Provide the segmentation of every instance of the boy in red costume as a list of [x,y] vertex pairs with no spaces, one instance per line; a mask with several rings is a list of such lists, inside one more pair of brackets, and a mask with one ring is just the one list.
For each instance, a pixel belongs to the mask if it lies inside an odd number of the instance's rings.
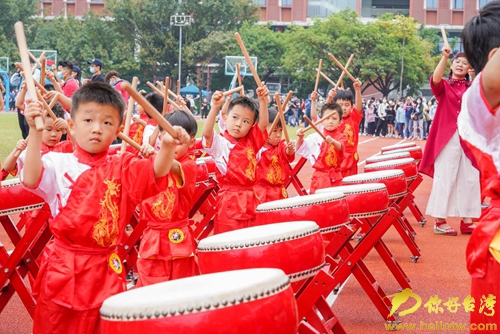
[[[466,251],[467,268],[472,278],[471,294],[475,308],[471,313],[470,324],[481,324],[493,323],[500,326],[500,313],[495,306],[495,301],[500,294],[500,286],[498,278],[500,274],[500,144],[499,140],[500,126],[500,96],[498,92],[500,88],[498,73],[500,64],[500,1],[494,1],[485,5],[478,15],[470,20],[465,26],[461,36],[464,43],[464,51],[477,76],[474,80],[469,90],[463,96],[462,109],[458,118],[458,130],[460,135],[472,152],[481,172],[481,178],[486,181],[483,195],[491,198],[490,207],[482,213],[477,226],[471,235]],[[494,331],[488,331],[488,333],[498,332],[496,326]],[[480,333],[473,329],[470,333]],[[493,299],[493,305],[487,302]]]
[[[66,112],[60,103],[56,103],[52,108],[53,113],[57,116],[56,120],[53,120],[50,115],[47,114],[44,123],[44,128],[42,132],[41,154],[43,155],[49,152],[69,153],[73,152],[73,147],[72,142],[68,140],[61,142],[62,134],[67,132],[68,126],[67,122],[64,120]],[[2,171],[2,181],[10,174],[16,177],[18,170],[22,167],[25,156],[25,150],[27,146],[27,140],[22,139],[17,142],[16,147],[9,155],[6,159]],[[23,152],[18,158],[15,157],[15,153],[19,151]]]
[[[312,134],[304,139],[304,129],[297,130],[296,154],[300,155],[309,160],[315,171],[312,176],[310,190],[310,194],[314,194],[318,189],[341,185],[342,181],[341,165],[344,158],[344,150],[347,139],[346,135],[342,131],[341,123],[342,121],[342,109],[337,103],[325,103],[322,108],[321,112],[323,116],[327,115],[335,111],[327,120],[317,126],[320,131],[326,136],[326,141],[317,133]],[[313,118],[316,118],[316,102],[318,94],[314,91],[311,95],[312,102],[311,113]]]
[[188,150],[194,146],[197,129],[197,124],[194,117],[182,110],[177,110],[164,116],[171,124],[182,127],[190,135],[190,141],[176,147],[174,161],[167,177],[168,181],[166,190],[142,202],[140,212],[142,220],[147,220],[147,226],[144,231],[139,250],[139,258],[137,259],[138,279],[136,287],[138,287],[195,275],[195,261],[194,254],[196,245],[188,224],[189,212],[192,205],[192,197],[195,189],[197,169],[196,162],[188,155]]
[[[288,197],[287,191],[284,184],[289,177],[291,171],[290,164],[295,158],[295,148],[293,140],[287,144],[282,138],[283,128],[280,120],[270,134],[264,146],[259,152],[257,156],[258,161],[257,170],[257,182],[254,188],[260,203],[283,199]],[[271,125],[278,116],[276,109],[272,108],[269,111],[269,119],[268,132]]]
[[117,240],[123,237],[124,230],[130,216],[128,208],[137,205],[144,199],[152,196],[166,188],[166,176],[171,167],[176,145],[186,143],[190,138],[181,127],[175,127],[177,139],[165,134],[162,140],[162,148],[154,158],[140,159],[127,152],[120,155],[108,156],[108,148],[122,129],[124,102],[120,94],[107,84],[99,83],[89,83],[73,94],[69,126],[77,145],[73,154],[51,152],[41,157],[40,152],[42,134],[35,129],[34,118],[42,115],[42,109],[37,101],[29,103],[25,115],[30,128],[30,137],[27,148],[25,164],[20,174],[24,187],[42,197],[48,204],[54,219],[49,226],[54,237],[44,250],[41,267],[37,276],[33,292],[37,299],[33,330],[34,334],[55,333],[99,333],[99,309],[105,299],[126,289],[125,273],[116,251]]
[[247,97],[238,97],[230,102],[227,113],[224,117],[226,129],[222,136],[215,134],[214,127],[216,117],[224,102],[222,92],[216,91],[212,98],[212,106],[203,129],[203,145],[208,154],[212,156],[220,173],[220,189],[217,195],[217,212],[214,223],[214,233],[220,233],[243,228],[255,225],[256,209],[258,201],[253,188],[256,182],[257,154],[267,139],[268,112],[266,99],[270,93],[265,85],[256,89],[259,100],[259,106],[251,99]]
[[337,103],[342,109],[342,118],[341,131],[346,135],[347,139],[344,152],[344,159],[342,162],[341,168],[343,177],[358,174],[357,164],[359,160],[359,156],[357,150],[359,138],[359,129],[360,123],[363,117],[362,110],[361,82],[357,79],[353,85],[355,92],[355,97],[350,90],[345,90],[341,89],[335,92],[334,90],[330,91],[327,99],[327,103],[332,102]]

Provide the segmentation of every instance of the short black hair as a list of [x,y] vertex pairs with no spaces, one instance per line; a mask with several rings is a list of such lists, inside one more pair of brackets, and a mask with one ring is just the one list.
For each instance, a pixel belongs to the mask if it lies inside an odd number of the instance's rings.
[[[66,119],[65,118],[66,111],[63,108],[61,104],[58,102],[57,101],[51,109],[54,114],[55,114],[56,118]],[[50,116],[47,112],[47,117],[51,117]]]
[[330,103],[326,103],[322,106],[321,111],[321,116],[323,117],[330,113],[328,112],[334,110],[338,113],[340,121],[342,120],[342,116],[343,112],[342,108],[336,103],[332,102]]
[[484,6],[480,11],[478,15],[469,20],[465,26],[461,34],[461,38],[463,42],[464,51],[467,59],[475,71],[476,75],[482,71],[488,60],[488,56],[491,50],[497,47],[500,47],[500,1],[491,1]]
[[[163,107],[164,99],[160,94],[153,92],[146,94],[145,98],[158,112],[162,113],[163,111]],[[151,118],[151,117],[147,112],[146,115],[149,117],[147,118]]]
[[108,105],[113,107],[117,110],[120,120],[122,120],[125,107],[125,102],[121,94],[107,83],[97,82],[91,82],[76,90],[72,97],[71,116],[73,118],[79,108],[80,104],[85,103],[94,102],[103,105]]
[[58,66],[60,66],[64,68],[69,70],[71,73],[73,70],[74,64],[71,62],[67,60],[61,60],[63,61],[59,61]]
[[[163,117],[173,126],[181,126],[190,136],[192,138],[196,137],[197,132],[198,128],[196,121],[192,115],[183,110],[176,110],[167,114]],[[162,127],[159,125],[160,131],[163,131]]]
[[[270,125],[274,122],[276,117],[278,117],[278,112],[275,107],[270,107],[268,110],[269,121],[269,125]],[[277,124],[276,125],[277,129],[278,127],[282,128],[281,120],[278,120]]]
[[239,105],[248,108],[255,114],[254,123],[258,121],[259,113],[259,108],[257,102],[253,99],[246,96],[240,96],[230,101],[227,113],[228,116],[231,110],[232,110],[234,106]]
[[349,90],[338,90],[336,95],[333,100],[333,102],[335,102],[339,100],[343,100],[350,101],[352,106],[353,104],[354,106],[354,97],[353,93]]

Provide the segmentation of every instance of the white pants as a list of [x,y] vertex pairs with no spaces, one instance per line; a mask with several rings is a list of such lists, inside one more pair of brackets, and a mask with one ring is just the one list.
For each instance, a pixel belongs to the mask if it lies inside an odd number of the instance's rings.
[[480,192],[479,171],[473,167],[471,162],[466,156],[460,144],[457,130],[450,140],[438,155],[435,162],[435,168],[433,184],[426,210],[426,214],[438,218],[456,217],[471,218],[479,218],[481,211],[481,201]]

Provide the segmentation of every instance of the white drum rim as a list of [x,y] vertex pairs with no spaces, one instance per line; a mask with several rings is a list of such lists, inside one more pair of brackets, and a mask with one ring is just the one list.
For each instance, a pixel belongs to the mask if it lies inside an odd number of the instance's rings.
[[397,159],[379,162],[377,163],[373,163],[365,166],[365,170],[368,169],[376,169],[382,167],[395,167],[404,165],[412,162],[416,162],[416,160],[412,158],[405,158],[401,159]]
[[337,188],[343,188],[341,191],[346,195],[357,194],[370,193],[383,190],[388,190],[384,183],[364,183],[362,184],[344,185],[342,186],[325,188],[317,190],[316,193],[326,193],[336,191]]
[[21,185],[21,182],[19,178],[14,178],[12,179],[1,181],[1,187],[4,188],[12,187],[14,186]]
[[391,150],[390,152],[384,153],[380,155],[372,157],[366,159],[367,162],[377,161],[384,161],[388,160],[392,158],[396,159],[399,158],[411,157],[411,154],[407,151],[398,152],[394,153]]
[[386,146],[381,148],[381,151],[385,151],[393,149],[396,149],[400,147],[402,148],[405,147],[410,147],[417,146],[416,143],[417,142],[405,142],[407,143],[403,143]]
[[290,222],[283,222],[257,226],[232,231],[210,236],[201,240],[198,245],[197,252],[211,252],[224,251],[236,249],[243,249],[262,246],[284,242],[301,238],[321,232],[319,226],[313,221],[294,221]]
[[[280,293],[290,287],[290,279],[281,269],[269,268],[256,268],[209,274],[169,281],[126,291],[110,297],[104,301],[100,309],[100,316],[107,321],[146,321],[152,319],[180,316],[221,309],[270,297]],[[159,292],[168,290],[168,297],[156,301],[154,297],[166,295]],[[228,285],[227,282],[233,282],[233,285]]]
[[11,208],[3,210],[0,210],[0,216],[4,216],[21,213],[29,211],[37,210],[42,208],[45,202],[44,203],[42,199],[42,202],[38,204],[34,204],[26,206],[16,207]]
[[386,155],[391,154],[400,153],[412,151],[419,151],[422,149],[418,146],[414,147],[411,147],[403,148],[395,150],[382,152],[382,155]]
[[390,208],[385,208],[385,209],[378,211],[369,212],[363,213],[358,213],[350,214],[350,217],[353,218],[365,218],[377,216],[380,216],[386,213],[389,209]]
[[349,176],[343,178],[342,182],[356,184],[360,181],[372,181],[383,180],[401,176],[405,175],[403,170],[399,169],[392,169],[390,170],[383,170],[366,173],[357,174]]
[[333,202],[341,200],[345,198],[345,194],[339,191],[336,192],[332,191],[327,194],[313,194],[288,198],[264,203],[258,205],[256,209],[256,213],[265,212],[270,212],[296,208],[313,205],[321,204]]

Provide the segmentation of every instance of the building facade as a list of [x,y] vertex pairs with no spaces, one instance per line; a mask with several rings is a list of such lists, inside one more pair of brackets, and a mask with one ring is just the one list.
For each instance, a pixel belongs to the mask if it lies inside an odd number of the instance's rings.
[[39,10],[41,10],[41,15],[45,17],[64,16],[81,16],[91,11],[98,13],[100,13],[104,10],[105,6],[104,0],[44,0],[39,2]]

